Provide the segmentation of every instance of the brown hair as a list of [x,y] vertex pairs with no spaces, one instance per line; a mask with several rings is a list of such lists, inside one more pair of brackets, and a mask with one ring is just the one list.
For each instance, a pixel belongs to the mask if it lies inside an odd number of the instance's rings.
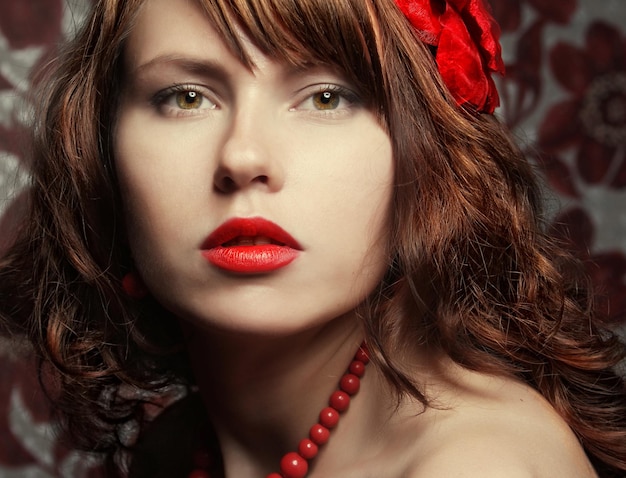
[[[595,324],[585,280],[578,277],[576,263],[542,231],[539,190],[533,172],[508,133],[493,117],[458,108],[442,83],[431,55],[391,0],[298,0],[216,0],[200,2],[231,50],[248,64],[235,29],[241,27],[264,54],[298,65],[319,63],[336,67],[357,87],[390,133],[397,165],[389,273],[361,310],[368,341],[377,364],[400,393],[410,393],[427,405],[427,401],[396,352],[421,343],[440,348],[455,361],[470,369],[520,378],[544,395],[575,431],[601,476],[620,476],[626,469],[626,386],[614,369],[626,352],[616,337]],[[175,322],[155,303],[132,304],[120,291],[119,279],[130,264],[111,154],[112,131],[123,72],[120,55],[142,0],[105,0],[98,3],[89,22],[61,56],[45,92],[35,129],[31,212],[16,243],[0,263],[0,310],[6,321],[20,326],[31,338],[46,361],[54,364],[61,384],[57,398],[67,428],[81,445],[112,452],[121,447],[117,425],[142,418],[142,398],[123,398],[118,392],[123,382],[148,390],[192,380],[179,349]]]

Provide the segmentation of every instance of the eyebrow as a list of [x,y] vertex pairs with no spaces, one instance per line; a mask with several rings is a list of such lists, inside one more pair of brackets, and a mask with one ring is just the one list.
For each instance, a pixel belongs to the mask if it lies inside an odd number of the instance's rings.
[[131,75],[135,76],[139,76],[147,70],[162,66],[173,66],[177,69],[187,72],[207,76],[211,76],[220,80],[226,80],[228,75],[223,65],[215,61],[207,59],[201,59],[171,54],[157,56],[131,70]]

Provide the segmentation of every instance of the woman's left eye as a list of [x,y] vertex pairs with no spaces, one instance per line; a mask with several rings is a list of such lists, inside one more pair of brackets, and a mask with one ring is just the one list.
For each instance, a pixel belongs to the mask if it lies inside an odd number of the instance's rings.
[[327,112],[349,108],[358,102],[359,98],[355,93],[348,89],[337,85],[327,85],[320,88],[304,100],[296,109]]
[[341,96],[336,92],[330,91],[329,90],[314,94],[312,98],[312,101],[315,107],[320,110],[329,110],[336,109],[339,105],[341,101]]
[[178,106],[182,109],[198,109],[203,105],[204,98],[201,94],[195,91],[182,91],[175,94],[175,99]]

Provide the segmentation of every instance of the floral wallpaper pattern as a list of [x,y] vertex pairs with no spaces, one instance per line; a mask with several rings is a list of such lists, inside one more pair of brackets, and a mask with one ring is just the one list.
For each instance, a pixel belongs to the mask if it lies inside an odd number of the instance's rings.
[[[626,3],[622,0],[490,0],[495,14],[501,25],[507,77],[498,80],[502,101],[497,113],[516,133],[525,152],[543,174],[553,232],[567,241],[583,259],[599,291],[598,302],[608,321],[621,330],[626,329],[626,26]],[[56,41],[71,33],[84,16],[90,0],[0,0],[0,251],[5,247],[21,207],[20,197],[27,175],[23,130],[28,121],[28,108],[18,98],[29,89],[29,72],[46,62]],[[45,398],[39,388],[34,359],[30,356],[28,347],[0,336],[0,478],[101,477],[96,458],[67,449],[54,438],[55,424]]]
[[543,173],[549,193],[554,233],[566,239],[585,263],[598,291],[597,302],[609,322],[617,324],[626,322],[626,31],[624,27],[626,16],[626,3],[615,0],[492,0],[494,11],[502,27],[507,77],[500,83],[503,98],[500,116],[517,132],[526,154]]

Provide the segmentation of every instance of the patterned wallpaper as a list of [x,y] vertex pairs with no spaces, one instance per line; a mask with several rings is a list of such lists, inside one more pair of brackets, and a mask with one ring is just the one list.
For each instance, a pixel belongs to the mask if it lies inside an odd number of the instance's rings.
[[549,194],[549,207],[552,211],[554,233],[564,236],[569,235],[572,245],[583,259],[589,259],[588,269],[599,291],[598,300],[612,323],[626,322],[626,31],[624,25],[626,18],[626,2],[617,0],[491,0],[503,29],[503,44],[508,73],[500,88],[503,95],[503,105],[499,112],[505,122],[514,129],[529,158],[535,162],[544,174]]
[[[599,302],[611,322],[623,330],[626,326],[626,26],[626,2],[622,0],[490,0],[502,26],[504,53],[508,74],[499,84],[503,105],[496,113],[514,129],[527,155],[544,174],[553,233],[566,237],[584,260],[599,290]],[[14,225],[13,220],[19,213],[21,191],[27,177],[22,130],[29,118],[27,105],[20,103],[20,94],[27,91],[29,72],[46,61],[54,43],[76,27],[88,7],[88,0],[0,0],[0,251]],[[66,449],[54,439],[54,424],[44,398],[39,390],[33,361],[26,348],[0,337],[0,478],[35,478],[100,476],[92,458]]]

